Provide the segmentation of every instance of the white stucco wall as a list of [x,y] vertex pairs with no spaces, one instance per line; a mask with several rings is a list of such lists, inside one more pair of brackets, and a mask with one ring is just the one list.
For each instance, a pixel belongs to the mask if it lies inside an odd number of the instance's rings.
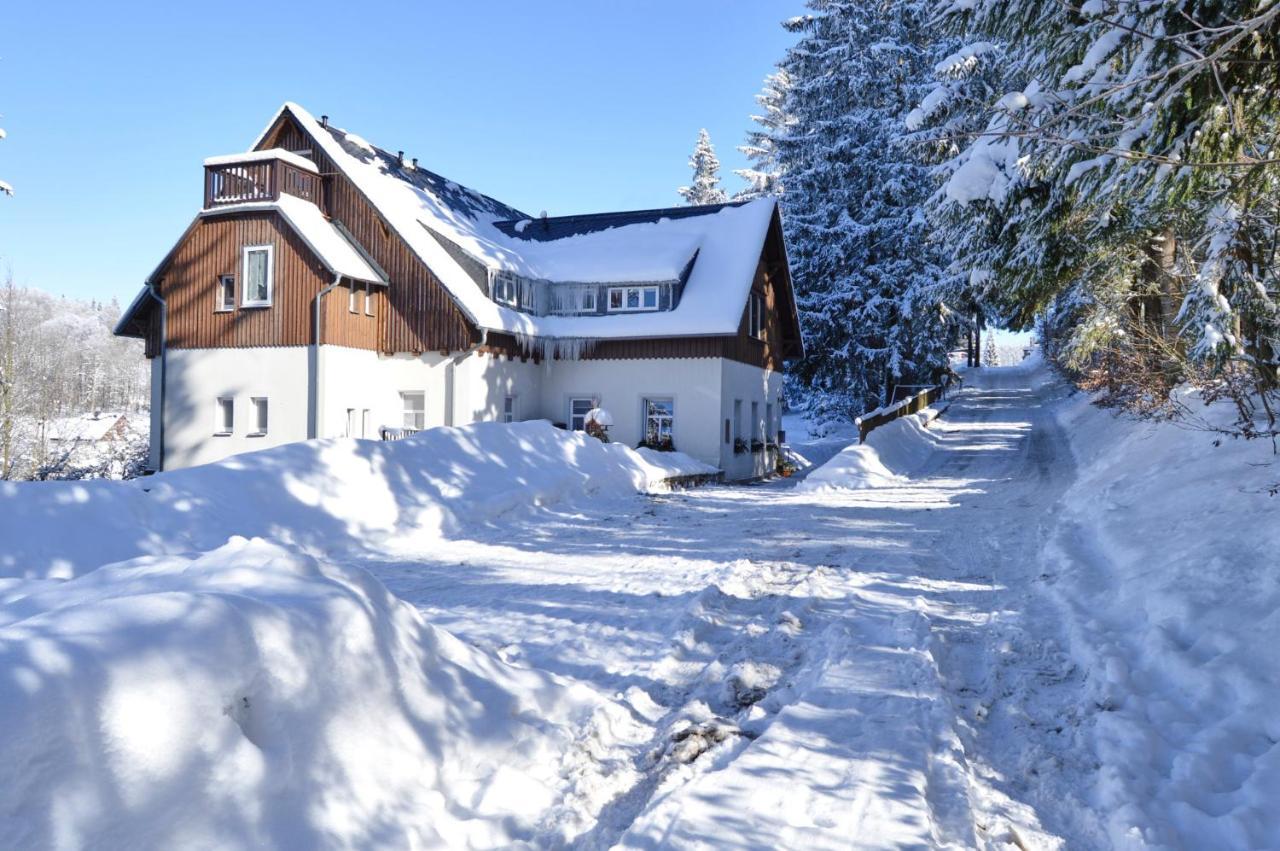
[[[768,453],[754,453],[734,454],[732,444],[723,442],[724,420],[733,421],[736,399],[742,402],[741,432],[748,444],[754,435],[776,440],[776,434],[780,426],[780,399],[782,388],[782,377],[780,373],[731,360],[722,360],[721,364],[722,372],[722,392],[719,420],[722,455],[720,465],[725,471],[727,479],[742,479],[759,477],[770,472]],[[766,422],[769,402],[773,404],[773,420],[771,424]],[[753,401],[757,412],[754,430],[751,415]]]
[[154,357],[149,360],[150,374],[150,407],[149,411],[150,423],[149,433],[151,437],[148,456],[148,467],[153,470],[159,469],[161,461],[159,456],[160,444],[158,437],[161,432],[161,401],[162,385],[161,381],[162,369],[161,357]]
[[[173,349],[168,350],[164,410],[164,468],[171,469],[207,463],[235,454],[306,439],[309,383],[308,351],[307,347],[267,347],[259,348]],[[231,435],[215,436],[217,398],[225,396],[234,399],[234,423]],[[249,437],[254,428],[251,398],[269,398],[269,427],[266,435]],[[158,433],[153,431],[153,448]]]
[[379,426],[399,427],[403,422],[402,392],[424,392],[426,428],[500,419],[506,394],[516,396],[516,420],[540,417],[537,401],[542,370],[531,362],[511,361],[476,353],[447,357],[435,352],[416,356],[405,354],[386,356],[371,351],[324,345],[321,351],[321,415],[319,435],[327,437],[346,435],[348,409],[356,411],[357,437],[365,409],[369,411],[370,433],[362,436],[375,439]]
[[597,360],[548,362],[543,364],[542,405],[543,416],[555,422],[568,422],[570,398],[595,397],[602,407],[611,413],[616,423],[609,431],[612,439],[633,447],[643,438],[643,400],[648,397],[673,400],[673,441],[675,448],[705,462],[719,466],[721,457],[718,436],[722,366],[719,358],[680,359]]

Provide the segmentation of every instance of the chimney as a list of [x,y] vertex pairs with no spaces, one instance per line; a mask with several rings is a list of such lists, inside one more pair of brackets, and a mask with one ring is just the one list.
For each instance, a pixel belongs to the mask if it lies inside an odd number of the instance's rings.
[[329,116],[325,115],[321,115],[321,124],[322,128],[328,128]]
[[416,170],[418,167],[418,158],[414,157],[416,158],[412,158],[411,162],[412,164],[412,168]]
[[540,214],[540,219],[542,223],[544,232],[549,232],[549,228],[548,215],[546,210],[542,210]]
[[404,165],[404,152],[401,150],[397,152],[397,162],[398,166],[403,167]]

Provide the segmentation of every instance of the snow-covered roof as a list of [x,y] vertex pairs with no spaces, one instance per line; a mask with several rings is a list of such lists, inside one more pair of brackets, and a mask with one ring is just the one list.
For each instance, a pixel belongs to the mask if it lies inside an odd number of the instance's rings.
[[311,202],[282,192],[276,200],[219,206],[202,211],[200,217],[206,217],[245,212],[273,210],[279,212],[331,272],[361,281],[386,284],[386,279],[351,241]]
[[125,415],[120,413],[90,413],[81,415],[54,419],[48,423],[46,435],[49,439],[65,441],[74,440],[96,442],[103,440]]
[[301,169],[318,174],[318,169],[314,163],[306,158],[287,150],[279,148],[273,148],[264,150],[251,152],[216,156],[207,158],[202,162],[206,166],[216,166],[237,164],[241,163],[280,160]]
[[[291,114],[341,172],[349,178],[443,284],[466,315],[479,327],[530,336],[597,339],[736,334],[775,209],[774,199],[761,199],[747,203],[629,214],[601,229],[579,228],[548,240],[537,233],[546,220],[558,224],[592,217],[573,217],[535,221],[517,209],[405,161],[356,135],[320,122],[301,106],[287,102],[256,141],[259,145],[284,111]],[[455,252],[434,233],[491,270],[504,270],[551,281],[609,283],[677,280],[697,252],[677,306],[671,311],[598,316],[533,316],[495,303],[477,285]]]

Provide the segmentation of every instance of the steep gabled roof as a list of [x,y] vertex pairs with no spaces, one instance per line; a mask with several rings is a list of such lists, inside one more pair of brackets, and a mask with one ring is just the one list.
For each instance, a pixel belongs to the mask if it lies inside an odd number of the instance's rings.
[[[543,224],[508,205],[409,163],[349,132],[318,122],[303,107],[287,102],[253,145],[259,148],[282,114],[287,112],[441,282],[467,317],[481,328],[533,337],[604,339],[736,335],[763,248],[778,210],[772,198],[744,203],[556,218],[545,222],[553,230],[537,234]],[[475,266],[555,281],[626,283],[679,279],[694,258],[678,306],[672,311],[601,316],[532,316],[495,303],[475,284]]]

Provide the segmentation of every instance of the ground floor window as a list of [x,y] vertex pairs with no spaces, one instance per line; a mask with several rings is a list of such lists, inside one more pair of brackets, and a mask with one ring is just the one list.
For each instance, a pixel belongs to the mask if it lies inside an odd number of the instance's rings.
[[425,427],[425,392],[401,392],[403,415],[402,428],[420,430]]
[[370,437],[371,421],[371,413],[369,409],[363,409],[361,416],[361,430],[360,434],[361,438],[366,438]]
[[585,430],[585,422],[586,414],[594,408],[595,404],[593,399],[589,397],[578,397],[570,400],[569,423],[571,429],[577,431]]
[[673,443],[673,416],[674,410],[673,399],[644,399],[644,413],[645,419],[644,426],[645,442],[648,446],[670,448]]
[[515,421],[515,403],[516,401],[514,396],[509,395],[504,397],[502,416],[502,422],[507,423],[511,423]]
[[254,429],[253,434],[258,435],[265,435],[268,433],[269,415],[269,400],[264,397],[254,397],[252,401],[254,417]]
[[216,400],[214,433],[220,435],[229,435],[233,433],[234,425],[234,400],[230,397],[220,397]]

